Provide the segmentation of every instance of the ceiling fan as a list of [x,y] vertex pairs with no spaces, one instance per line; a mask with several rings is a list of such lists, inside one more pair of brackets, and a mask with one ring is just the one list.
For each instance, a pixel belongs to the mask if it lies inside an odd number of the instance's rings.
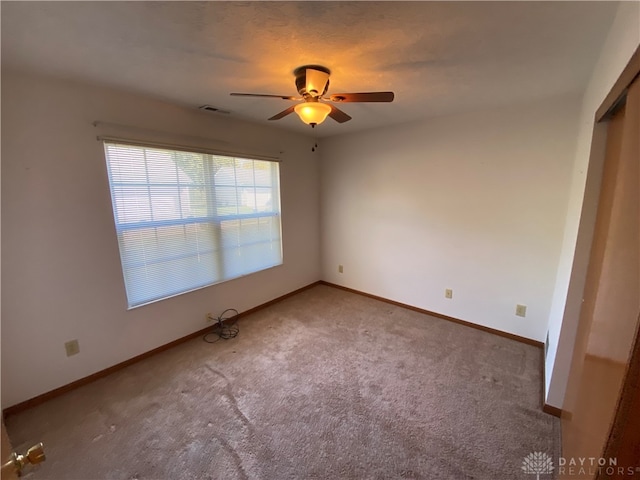
[[322,98],[328,90],[330,72],[328,68],[318,65],[306,65],[294,69],[295,83],[301,97],[282,95],[239,93],[231,93],[232,96],[241,96],[275,98],[294,101],[303,100],[303,102],[294,105],[275,115],[267,120],[278,120],[294,112],[298,115],[303,122],[314,127],[324,121],[327,116],[340,123],[352,120],[350,116],[333,105],[324,102],[326,101],[337,103],[360,102],[392,102],[394,98],[394,92],[339,93],[330,95],[327,99]]

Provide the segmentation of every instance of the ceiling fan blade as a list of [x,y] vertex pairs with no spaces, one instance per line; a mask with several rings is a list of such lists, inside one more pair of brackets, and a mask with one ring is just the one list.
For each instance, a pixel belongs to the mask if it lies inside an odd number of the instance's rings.
[[255,97],[278,98],[286,100],[301,100],[301,98],[297,97],[282,95],[261,94],[241,93],[230,93],[231,96],[236,96]]
[[278,120],[294,112],[295,105],[294,105],[273,116],[267,120]]
[[352,119],[350,116],[341,110],[337,108],[332,105],[328,105],[331,107],[331,112],[328,114],[331,118],[339,123],[343,123],[348,121]]
[[394,92],[366,92],[364,93],[344,93],[332,94],[329,99],[331,102],[392,102],[394,99]]

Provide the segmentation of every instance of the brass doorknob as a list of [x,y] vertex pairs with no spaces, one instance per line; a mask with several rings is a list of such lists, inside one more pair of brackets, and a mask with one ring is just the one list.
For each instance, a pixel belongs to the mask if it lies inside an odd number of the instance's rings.
[[21,455],[13,452],[8,462],[2,465],[2,471],[8,470],[12,470],[20,476],[26,464],[36,465],[46,460],[43,443],[39,443],[29,448],[25,455]]
[[26,454],[27,460],[28,458],[28,463],[34,464],[38,464],[46,460],[46,456],[45,456],[43,443],[39,443],[29,448]]

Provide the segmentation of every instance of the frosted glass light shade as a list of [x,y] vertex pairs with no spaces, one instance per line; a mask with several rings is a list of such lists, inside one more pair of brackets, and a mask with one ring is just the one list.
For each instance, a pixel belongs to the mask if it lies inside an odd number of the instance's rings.
[[295,105],[294,110],[305,124],[316,125],[322,123],[330,112],[332,107],[324,103],[316,102],[306,102]]

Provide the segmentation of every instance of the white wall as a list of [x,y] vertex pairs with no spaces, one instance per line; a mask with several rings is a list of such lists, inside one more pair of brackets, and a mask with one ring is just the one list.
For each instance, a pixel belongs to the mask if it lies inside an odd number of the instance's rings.
[[[318,156],[311,152],[313,139],[272,128],[255,125],[112,90],[2,72],[2,408],[51,390],[205,327],[206,312],[220,313],[228,307],[243,311],[318,280],[320,274]],[[283,222],[284,265],[246,277],[127,311],[102,145],[96,139],[97,130],[91,124],[95,119],[187,136],[218,139],[215,146],[269,153],[283,151],[281,169],[281,194]],[[65,355],[64,342],[79,338],[81,353],[70,358]],[[154,135],[151,131],[137,130],[128,135],[137,138]]]
[[621,2],[606,41],[603,46],[582,101],[578,141],[572,175],[572,180],[560,259],[549,322],[549,348],[545,366],[546,378],[546,403],[561,409],[564,398],[582,300],[587,265],[595,220],[606,138],[606,124],[600,124],[594,129],[594,114],[608,93],[640,43],[640,2]]
[[[561,244],[576,140],[580,98],[576,96],[550,99],[533,104],[433,119],[350,136],[334,137],[322,142],[321,191],[322,271],[324,280],[449,316],[540,341],[544,341]],[[514,316],[517,303],[528,305],[526,318]],[[453,288],[453,300],[444,299],[444,288]],[[344,274],[338,273],[337,264],[344,264]]]

